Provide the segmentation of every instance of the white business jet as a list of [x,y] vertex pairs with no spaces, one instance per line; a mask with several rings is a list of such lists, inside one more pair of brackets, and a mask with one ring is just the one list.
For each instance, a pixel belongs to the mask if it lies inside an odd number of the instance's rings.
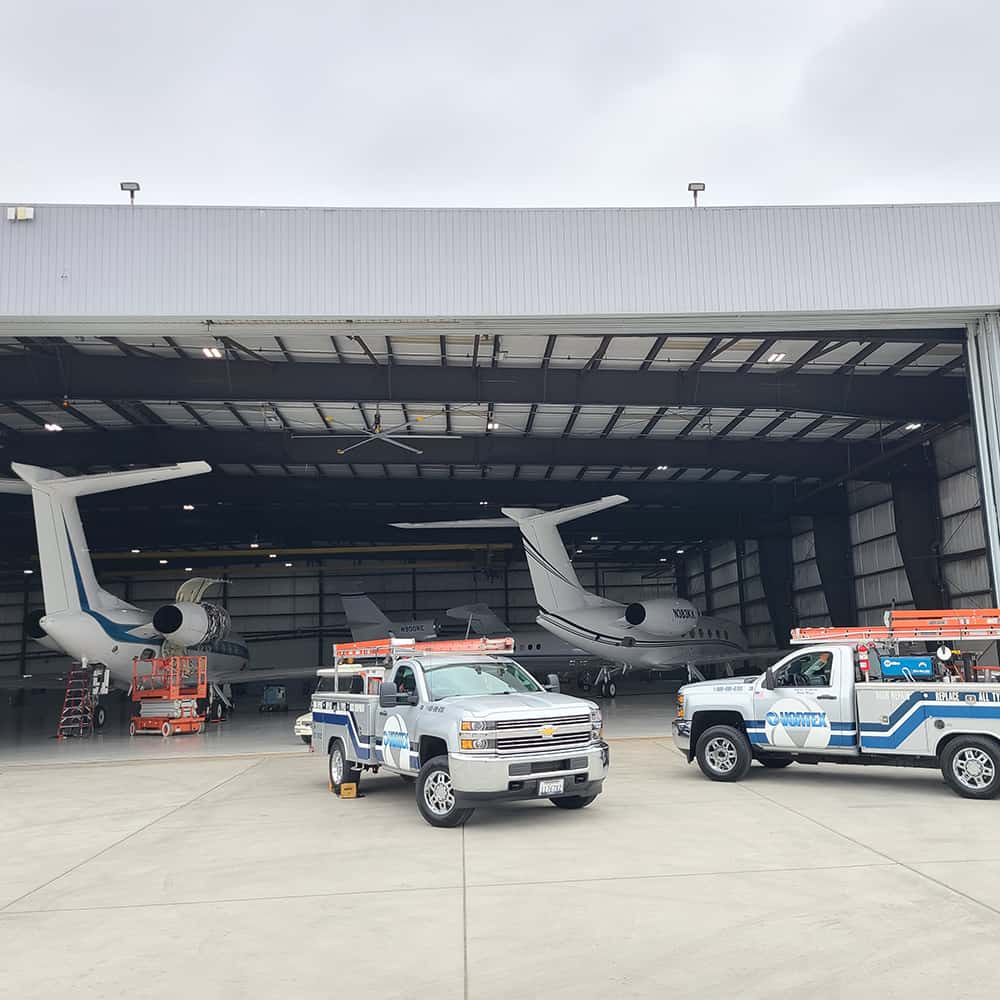
[[[214,581],[200,578],[188,580],[178,589],[176,600],[151,612],[130,604],[101,588],[96,578],[76,501],[81,496],[206,473],[212,469],[206,462],[188,462],[159,468],[67,477],[57,471],[15,463],[11,467],[19,479],[0,481],[0,492],[30,494],[33,502],[45,611],[31,618],[29,636],[48,649],[108,670],[110,685],[127,690],[133,680],[133,660],[185,653],[207,656],[208,679],[214,689],[213,716],[220,719],[229,703],[220,686],[228,682],[282,678],[312,674],[316,668],[249,668],[249,651],[244,641],[233,633],[229,613],[222,607],[201,600]],[[95,712],[95,725],[103,725],[106,711],[100,704]]]
[[[621,664],[623,671],[634,668],[657,670],[687,669],[690,678],[705,679],[700,668],[708,664],[719,665],[724,673],[732,673],[732,662],[747,658],[747,640],[740,627],[731,621],[703,615],[691,602],[680,598],[654,598],[625,605],[590,593],[581,586],[559,533],[558,525],[627,502],[627,497],[617,495],[549,512],[531,508],[502,508],[503,518],[420,523],[396,523],[395,527],[414,529],[473,528],[520,528],[539,613],[535,621],[544,629],[570,645],[607,660]],[[611,670],[605,667],[598,678],[603,693],[610,694]]]

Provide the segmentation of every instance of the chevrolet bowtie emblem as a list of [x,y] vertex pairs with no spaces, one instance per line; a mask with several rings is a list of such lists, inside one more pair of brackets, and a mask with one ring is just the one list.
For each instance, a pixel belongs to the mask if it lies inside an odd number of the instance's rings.
[[546,726],[540,727],[539,731],[543,738],[549,738],[553,736],[556,732],[556,728],[547,724]]

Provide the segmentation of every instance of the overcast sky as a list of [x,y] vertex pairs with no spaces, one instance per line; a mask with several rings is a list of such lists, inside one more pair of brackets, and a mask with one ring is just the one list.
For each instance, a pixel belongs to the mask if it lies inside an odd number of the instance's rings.
[[705,204],[734,204],[1000,200],[1000,74],[996,69],[1000,6],[993,0],[878,2],[874,0],[502,0],[390,0],[257,3],[252,0],[129,0],[4,0],[0,68],[0,201],[118,202],[118,181],[138,179],[145,203],[324,205],[687,205],[687,181],[706,182]]

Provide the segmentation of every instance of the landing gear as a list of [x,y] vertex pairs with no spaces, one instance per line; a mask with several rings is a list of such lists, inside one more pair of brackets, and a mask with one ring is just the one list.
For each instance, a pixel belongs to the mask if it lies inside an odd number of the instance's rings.
[[602,698],[615,698],[617,693],[617,687],[610,668],[604,665],[598,673],[595,683],[599,688],[600,694]]
[[612,680],[608,680],[607,682],[602,684],[600,689],[601,697],[614,699],[616,697],[617,691],[616,683]]
[[98,701],[94,706],[93,715],[93,727],[95,731],[103,729],[107,720],[107,711],[106,707],[102,702]]

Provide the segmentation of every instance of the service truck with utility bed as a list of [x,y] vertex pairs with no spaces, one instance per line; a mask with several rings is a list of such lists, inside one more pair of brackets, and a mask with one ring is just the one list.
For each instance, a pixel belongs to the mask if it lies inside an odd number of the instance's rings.
[[[746,776],[754,759],[769,768],[826,762],[940,768],[947,783],[961,796],[983,799],[1000,795],[1000,683],[996,682],[998,668],[978,665],[975,655],[953,649],[947,643],[994,644],[1000,636],[1000,610],[895,612],[887,616],[886,627],[795,629],[792,642],[799,647],[758,676],[684,685],[679,691],[673,733],[676,746],[689,762],[695,759],[708,779],[733,782]],[[935,653],[926,653],[927,646],[938,646]]]
[[334,645],[334,668],[324,668],[312,702],[312,740],[314,749],[327,752],[330,788],[339,794],[344,784],[359,782],[362,771],[389,770],[414,783],[417,808],[428,824],[455,828],[467,822],[478,802],[546,798],[562,809],[583,809],[599,795],[609,767],[609,749],[602,737],[601,711],[594,702],[547,691],[511,657],[513,639],[488,639],[419,642],[391,639]]

